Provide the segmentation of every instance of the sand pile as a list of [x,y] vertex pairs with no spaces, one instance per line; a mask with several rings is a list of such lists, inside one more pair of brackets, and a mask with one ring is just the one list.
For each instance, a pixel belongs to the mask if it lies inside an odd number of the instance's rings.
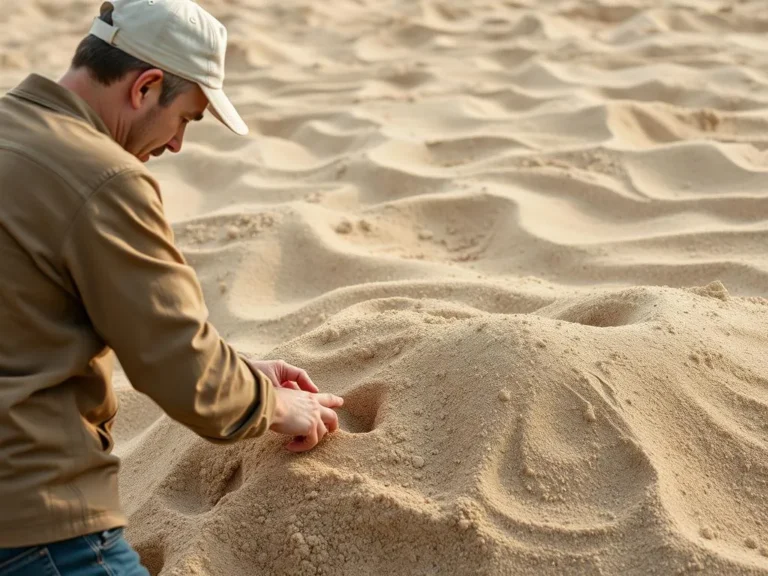
[[693,290],[638,288],[566,297],[545,297],[533,291],[457,283],[438,287],[414,284],[379,289],[370,288],[367,299],[333,316],[324,325],[276,349],[272,355],[306,367],[321,388],[346,397],[341,429],[313,452],[298,458],[285,452],[275,435],[221,450],[161,417],[131,449],[123,449],[125,498],[133,522],[132,539],[155,573],[174,574],[513,574],[667,574],[690,571],[725,574],[746,573],[768,563],[767,511],[768,478],[764,326],[768,325],[768,300],[734,300],[720,283]]
[[[764,0],[599,1],[583,0],[331,0],[200,0],[230,28],[227,89],[253,130],[247,139],[236,138],[211,119],[189,128],[183,154],[153,161],[178,243],[199,274],[214,324],[239,351],[301,364],[321,388],[346,396],[342,430],[306,456],[289,455],[275,435],[225,448],[209,445],[166,418],[118,374],[122,410],[117,423],[117,451],[125,458],[120,487],[132,523],[127,533],[155,575],[440,574],[768,574],[768,407],[766,293],[768,286],[768,29]],[[58,78],[99,7],[90,0],[7,1],[0,22],[0,88],[10,89],[32,70]]]

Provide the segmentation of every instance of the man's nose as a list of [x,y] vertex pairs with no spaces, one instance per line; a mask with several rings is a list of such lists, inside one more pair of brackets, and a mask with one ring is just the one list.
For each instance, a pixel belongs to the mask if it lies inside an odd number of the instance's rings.
[[176,135],[172,140],[167,143],[166,148],[167,149],[174,153],[177,153],[181,151],[182,147],[183,140],[183,136]]
[[185,130],[185,126],[182,126],[171,141],[169,141],[165,148],[169,149],[172,153],[177,153],[181,151],[184,137]]

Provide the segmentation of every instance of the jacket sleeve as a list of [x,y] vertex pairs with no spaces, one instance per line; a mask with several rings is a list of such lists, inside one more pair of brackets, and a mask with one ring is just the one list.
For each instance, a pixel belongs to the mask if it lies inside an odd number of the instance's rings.
[[206,439],[225,442],[263,434],[270,426],[274,410],[275,397],[270,380],[257,370],[252,371],[209,322],[202,291],[195,273],[174,245],[172,231],[164,215],[159,190],[154,180],[142,171],[135,170],[115,175],[90,196],[73,221],[62,246],[63,263],[95,329],[116,354],[134,388],[148,395],[172,418]]

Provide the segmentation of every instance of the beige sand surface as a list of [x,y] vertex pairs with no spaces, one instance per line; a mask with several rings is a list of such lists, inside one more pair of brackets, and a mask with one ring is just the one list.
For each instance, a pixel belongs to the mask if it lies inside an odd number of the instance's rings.
[[[153,573],[168,576],[522,574],[768,574],[768,273],[768,16],[764,0],[740,2],[705,0],[441,0],[204,0],[230,28],[229,90],[254,132],[244,140],[208,120],[190,130],[183,154],[154,162],[178,242],[200,275],[214,324],[241,351],[305,366],[319,387],[346,397],[341,430],[305,456],[288,454],[275,434],[229,447],[212,446],[163,416],[118,375],[122,405],[117,450],[124,459],[121,494],[132,521],[128,534]],[[31,70],[58,76],[98,6],[93,0],[6,0],[0,18],[0,86],[7,90]]]

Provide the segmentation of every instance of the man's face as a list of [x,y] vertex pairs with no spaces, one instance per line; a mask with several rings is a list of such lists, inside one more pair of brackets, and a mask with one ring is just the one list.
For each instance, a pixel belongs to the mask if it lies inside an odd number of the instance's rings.
[[181,150],[186,127],[190,121],[201,120],[209,102],[199,87],[195,86],[175,98],[169,105],[165,107],[156,102],[150,107],[135,121],[124,148],[143,162],[147,162],[152,156],[159,157],[166,149],[176,153]]

